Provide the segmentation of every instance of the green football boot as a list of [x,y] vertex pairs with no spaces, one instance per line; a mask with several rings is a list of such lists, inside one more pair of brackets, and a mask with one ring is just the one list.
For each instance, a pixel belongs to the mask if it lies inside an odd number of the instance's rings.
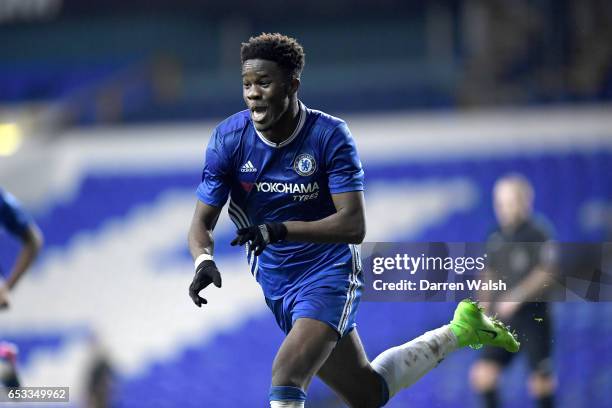
[[509,352],[517,352],[521,344],[517,341],[516,334],[512,332],[501,322],[485,315],[482,308],[476,302],[466,299],[460,302],[455,311],[453,320],[450,323],[451,329],[456,336],[460,347],[469,346],[474,349],[478,349],[485,345],[499,347],[503,348]]

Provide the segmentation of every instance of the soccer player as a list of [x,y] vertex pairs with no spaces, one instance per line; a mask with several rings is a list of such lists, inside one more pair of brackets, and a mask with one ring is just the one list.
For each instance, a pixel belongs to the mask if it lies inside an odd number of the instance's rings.
[[[229,196],[229,216],[238,228],[233,245],[246,245],[247,259],[252,274],[262,287],[266,302],[286,336],[273,362],[269,397],[271,407],[303,407],[307,389],[314,375],[319,375],[350,407],[381,407],[400,390],[411,385],[453,350],[467,345],[490,344],[517,352],[519,344],[503,325],[489,320],[472,301],[460,303],[450,324],[429,332],[403,345],[387,350],[371,362],[367,358],[355,326],[355,317],[361,296],[363,280],[358,245],[365,237],[364,175],[354,142],[346,123],[340,119],[306,107],[297,97],[305,53],[296,40],[280,34],[262,34],[241,45],[243,96],[248,109],[227,118],[216,127],[209,142],[201,182],[197,190],[198,199],[189,234],[189,246],[195,263],[195,275],[188,292],[197,307],[207,302],[198,293],[210,284],[221,287],[221,276],[213,259],[213,230],[222,208]],[[495,331],[494,339],[482,334],[488,331]]]
[[[486,308],[506,321],[521,334],[531,373],[528,383],[530,393],[536,400],[540,408],[553,408],[553,396],[555,388],[555,378],[552,370],[551,357],[551,318],[547,302],[529,302],[538,297],[550,283],[555,269],[555,256],[551,256],[550,245],[537,244],[550,240],[550,236],[545,225],[532,215],[533,189],[527,179],[517,174],[511,174],[501,178],[496,182],[493,192],[495,212],[499,225],[489,238],[488,245],[488,273],[502,275],[510,290],[500,298],[494,299]],[[504,350],[486,348],[471,369],[471,381],[474,388],[482,397],[484,405],[488,408],[499,407],[497,385],[501,372],[511,361],[515,355]]]
[[[7,309],[10,304],[9,293],[34,261],[42,246],[43,240],[40,230],[33,220],[21,207],[17,200],[10,194],[0,188],[0,231],[4,229],[19,239],[23,245],[12,270],[4,282],[0,281],[0,312]],[[19,387],[19,381],[16,369],[16,362],[17,346],[3,341],[0,345],[0,382],[7,387]]]

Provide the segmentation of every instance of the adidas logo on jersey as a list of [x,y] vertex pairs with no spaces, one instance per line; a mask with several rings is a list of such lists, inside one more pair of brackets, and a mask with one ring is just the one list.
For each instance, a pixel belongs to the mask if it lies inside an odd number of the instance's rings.
[[255,168],[250,160],[248,161],[240,168],[241,173],[242,172],[256,172],[257,170],[257,168]]

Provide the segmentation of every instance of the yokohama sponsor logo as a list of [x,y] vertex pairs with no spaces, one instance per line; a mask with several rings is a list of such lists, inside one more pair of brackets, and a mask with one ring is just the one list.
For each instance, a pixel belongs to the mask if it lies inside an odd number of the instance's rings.
[[305,183],[291,183],[269,182],[259,182],[254,184],[258,192],[271,193],[299,194],[309,194],[318,191],[319,189],[318,183],[316,182],[304,184]]

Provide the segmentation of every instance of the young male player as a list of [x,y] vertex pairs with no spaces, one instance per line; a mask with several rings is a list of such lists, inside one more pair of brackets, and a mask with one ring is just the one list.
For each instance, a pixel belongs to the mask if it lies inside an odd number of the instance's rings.
[[[526,178],[517,174],[510,174],[499,179],[495,184],[493,193],[495,213],[499,224],[488,240],[488,273],[502,275],[510,290],[502,296],[507,297],[494,299],[487,308],[506,321],[525,338],[523,351],[527,354],[530,371],[530,375],[528,384],[530,393],[537,402],[539,408],[552,408],[554,404],[555,378],[552,368],[552,324],[548,304],[544,302],[530,302],[549,284],[555,269],[554,256],[547,250],[551,246],[541,244],[550,240],[550,235],[545,226],[533,217],[533,188]],[[497,389],[498,381],[503,369],[510,363],[515,355],[499,349],[486,348],[471,369],[471,381],[474,388],[482,397],[483,405],[487,408],[496,408],[500,406]]]
[[[43,240],[40,230],[31,218],[21,207],[13,196],[0,188],[0,234],[3,229],[19,239],[23,245],[12,270],[4,282],[0,281],[0,313],[10,306],[9,293],[34,261],[42,245]],[[16,369],[16,359],[17,349],[15,345],[5,342],[0,342],[0,383],[7,387],[19,387],[19,381]]]
[[241,49],[243,96],[248,109],[231,116],[216,127],[208,145],[202,179],[197,191],[198,199],[189,234],[189,247],[195,261],[195,275],[188,292],[197,306],[207,303],[198,293],[210,284],[221,287],[221,277],[213,258],[213,228],[229,195],[229,216],[239,229],[232,245],[246,245],[251,272],[262,287],[268,305],[286,336],[273,363],[269,396],[271,407],[303,407],[307,389],[314,375],[318,375],[352,407],[379,407],[400,390],[411,385],[457,347],[482,343],[494,345],[515,352],[520,346],[503,325],[491,321],[471,302],[460,302],[451,324],[429,332],[406,344],[387,350],[370,363],[365,353],[355,326],[355,317],[361,294],[362,276],[358,245],[365,237],[365,216],[363,192],[363,172],[353,139],[345,122],[322,112],[309,109],[298,100],[297,93],[304,64],[304,52],[296,40],[279,34],[262,34],[243,44]]

